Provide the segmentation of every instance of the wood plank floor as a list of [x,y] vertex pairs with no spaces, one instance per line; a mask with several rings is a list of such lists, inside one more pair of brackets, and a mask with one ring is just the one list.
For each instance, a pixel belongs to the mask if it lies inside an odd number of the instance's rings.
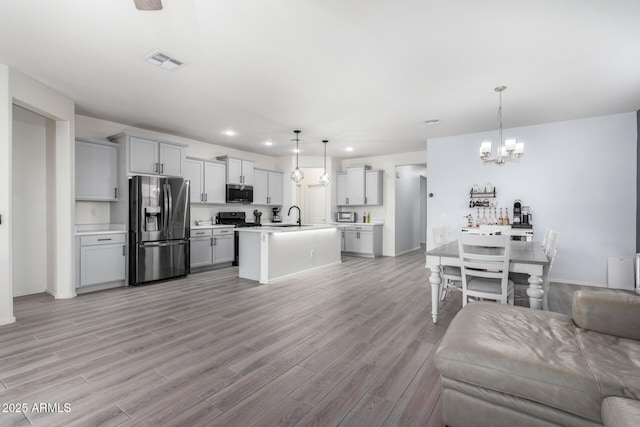
[[239,278],[235,267],[200,273],[179,280],[138,287],[123,288],[83,295],[71,300],[55,300],[44,294],[15,298],[16,324],[0,326],[0,425],[91,426],[95,425],[124,426],[442,426],[439,379],[432,354],[450,321],[460,308],[459,297],[449,296],[442,307],[438,326],[431,323],[428,272],[424,267],[424,251],[420,250],[398,257],[373,259],[344,257],[341,265],[324,268],[264,286]]

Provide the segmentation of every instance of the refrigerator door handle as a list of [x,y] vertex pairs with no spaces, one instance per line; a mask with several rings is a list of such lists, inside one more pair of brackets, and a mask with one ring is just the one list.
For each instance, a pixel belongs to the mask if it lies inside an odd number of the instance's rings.
[[[173,201],[171,188],[169,184],[166,184],[167,186],[168,201],[169,209],[169,217],[167,221],[167,229],[173,222]],[[167,232],[169,233],[169,237],[171,238],[173,233],[168,229]]]
[[163,232],[166,236],[168,229],[168,221],[169,211],[168,200],[167,183],[163,184],[163,206],[164,210],[163,215]]

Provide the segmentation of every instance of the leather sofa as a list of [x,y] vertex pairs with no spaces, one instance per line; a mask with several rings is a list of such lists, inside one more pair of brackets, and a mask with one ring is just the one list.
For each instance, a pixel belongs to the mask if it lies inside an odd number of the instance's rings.
[[441,378],[444,422],[450,427],[473,426],[640,426],[640,296],[610,292],[576,291],[573,296],[572,317],[562,314],[487,302],[474,302],[463,308],[452,321],[437,350],[435,359]]

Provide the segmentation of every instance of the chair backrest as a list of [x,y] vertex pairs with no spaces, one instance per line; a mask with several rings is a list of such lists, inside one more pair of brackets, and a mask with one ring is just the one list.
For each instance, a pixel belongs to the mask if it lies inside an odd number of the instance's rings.
[[549,240],[549,236],[552,231],[551,229],[547,227],[545,230],[542,242],[541,241],[541,245],[546,254],[547,251],[548,242]]
[[459,241],[459,249],[463,287],[467,287],[467,282],[469,278],[477,277],[495,279],[500,279],[503,295],[507,294],[508,282],[510,247],[510,236],[505,234],[497,235],[483,235],[461,234]]
[[450,242],[451,242],[451,226],[442,226],[440,227],[433,227],[433,235],[434,243],[435,247],[438,247]]

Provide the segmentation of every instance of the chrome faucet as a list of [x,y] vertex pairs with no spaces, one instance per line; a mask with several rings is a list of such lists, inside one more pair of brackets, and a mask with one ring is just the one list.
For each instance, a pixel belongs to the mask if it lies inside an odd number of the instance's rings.
[[288,216],[290,216],[291,211],[294,207],[295,208],[298,210],[298,218],[297,222],[298,226],[301,226],[301,212],[299,207],[295,205],[294,205],[290,207],[288,212]]

